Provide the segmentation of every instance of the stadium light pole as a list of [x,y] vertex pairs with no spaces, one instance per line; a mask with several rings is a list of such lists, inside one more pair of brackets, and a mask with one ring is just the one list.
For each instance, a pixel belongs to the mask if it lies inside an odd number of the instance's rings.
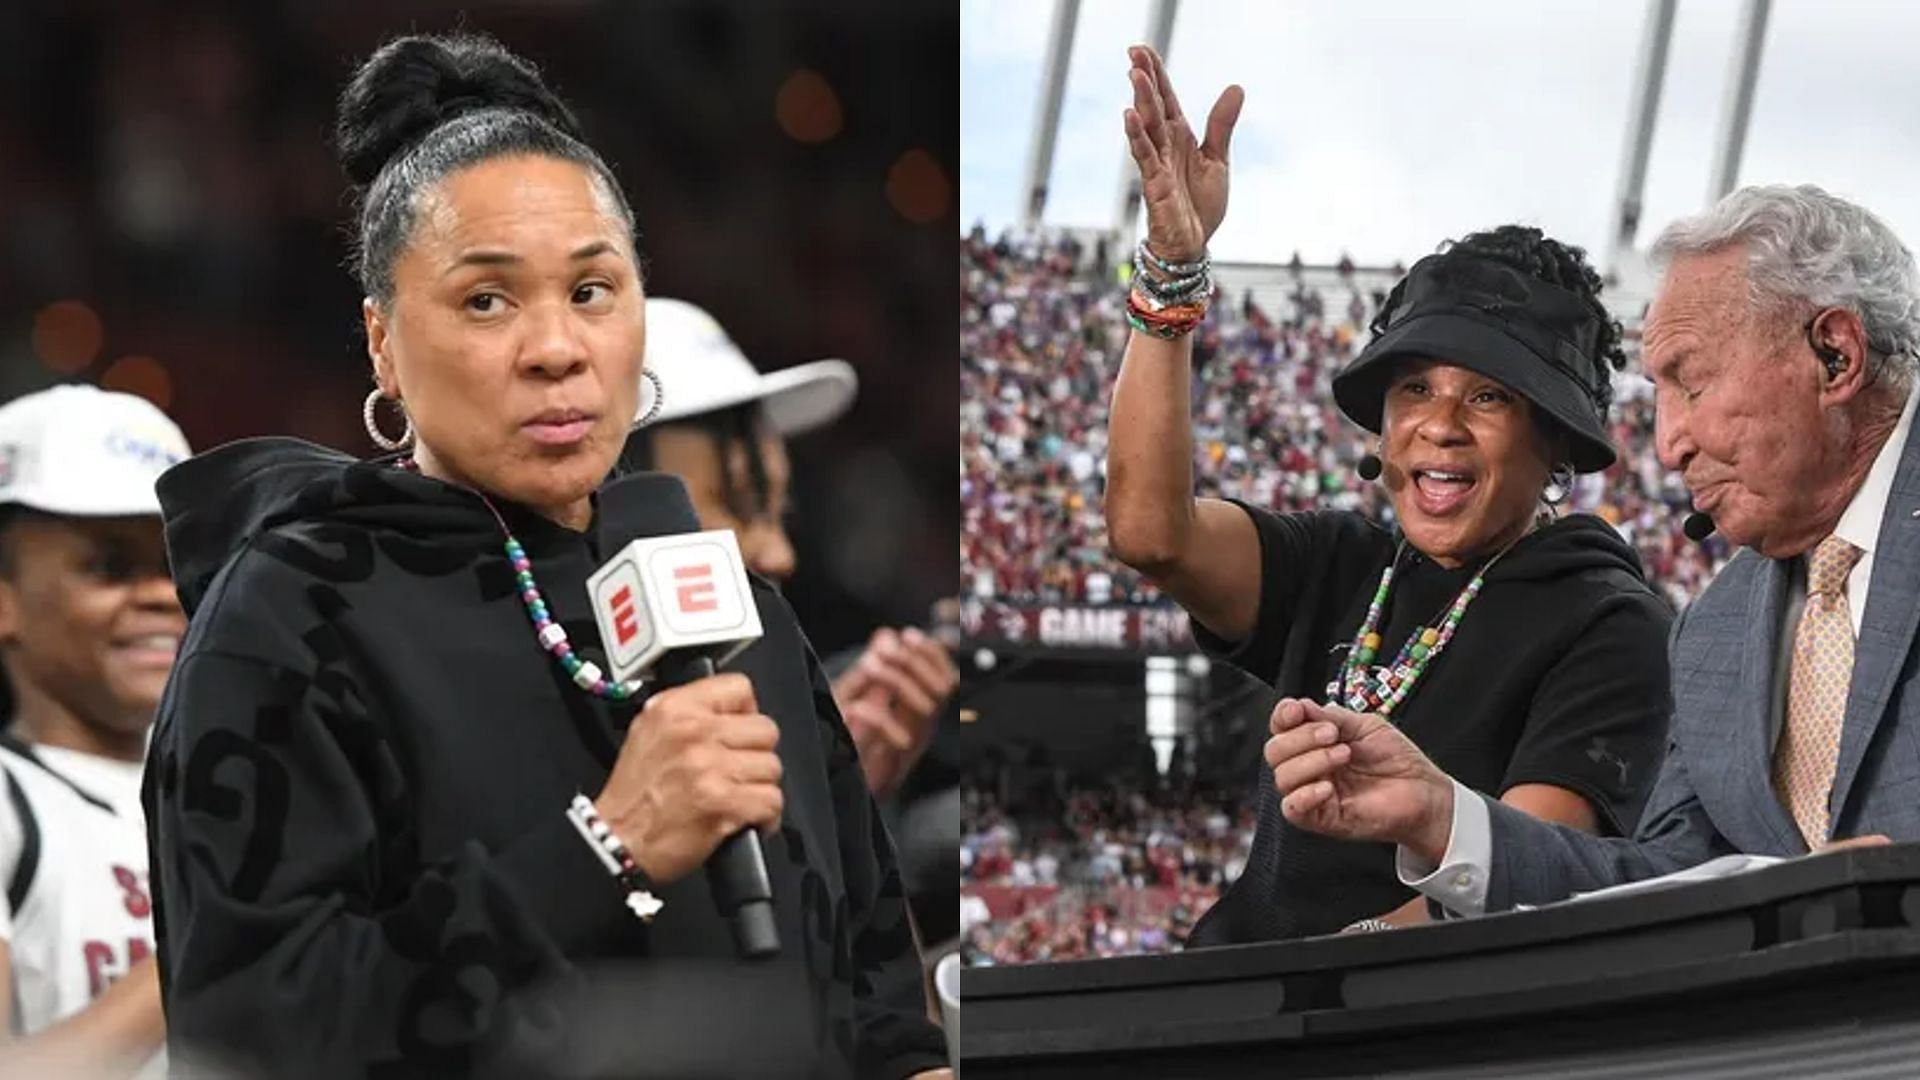
[[1042,80],[1042,87],[1029,154],[1025,188],[1026,197],[1022,221],[1026,231],[1032,232],[1043,218],[1079,7],[1081,0],[1056,0]]
[[[1135,225],[1141,204],[1141,192],[1138,171],[1129,154],[1123,151],[1121,184],[1114,226],[1116,253],[1129,251],[1133,245]],[[1178,7],[1178,0],[1153,0],[1148,16],[1147,41],[1164,60],[1169,54],[1171,35]],[[1204,135],[1204,117],[1199,121],[1203,128],[1196,135]]]
[[1644,207],[1643,199],[1651,143],[1655,127],[1678,0],[1649,0],[1645,25],[1636,63],[1618,191],[1615,200],[1608,258],[1609,269],[1620,277],[1628,270],[1623,264],[1631,255]]
[[1737,23],[1738,35],[1732,59],[1708,196],[1708,204],[1716,202],[1730,192],[1736,184],[1748,126],[1770,8],[1770,0],[1745,0]]

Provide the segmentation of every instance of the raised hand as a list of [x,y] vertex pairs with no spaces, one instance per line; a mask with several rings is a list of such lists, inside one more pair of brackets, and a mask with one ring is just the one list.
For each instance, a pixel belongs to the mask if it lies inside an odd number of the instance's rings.
[[1228,145],[1245,97],[1239,85],[1228,86],[1213,106],[1206,121],[1205,141],[1199,143],[1182,109],[1160,58],[1149,46],[1129,48],[1134,103],[1122,114],[1129,147],[1140,173],[1147,218],[1147,244],[1157,258],[1176,263],[1196,261],[1225,217],[1228,195]]
[[1432,862],[1444,853],[1452,819],[1452,781],[1403,734],[1383,718],[1296,699],[1282,699],[1273,712],[1264,757],[1272,771],[1285,818],[1300,828],[1344,839],[1403,843]]

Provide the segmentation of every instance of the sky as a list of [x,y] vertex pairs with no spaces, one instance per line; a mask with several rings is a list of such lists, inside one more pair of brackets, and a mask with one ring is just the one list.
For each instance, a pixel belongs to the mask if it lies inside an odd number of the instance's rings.
[[[1625,149],[1629,96],[1648,5],[1625,0],[1180,0],[1167,66],[1183,106],[1197,121],[1229,82],[1244,86],[1248,98],[1232,143],[1232,196],[1212,253],[1222,260],[1331,262],[1345,252],[1366,266],[1413,260],[1444,239],[1513,220],[1603,254]],[[1774,0],[1738,183],[1816,183],[1873,209],[1912,245],[1920,240],[1920,66],[1911,59],[1920,34],[1920,4],[1897,0]],[[963,226],[983,221],[994,232],[1017,221],[1040,93],[1041,64],[1056,0],[961,0],[961,209]],[[1130,101],[1125,46],[1146,36],[1147,0],[1082,0],[1045,215],[1050,224],[1110,225],[1128,168],[1120,114]],[[1736,0],[1679,0],[1653,142],[1638,242],[1649,242],[1662,224],[1705,207],[1740,6]]]

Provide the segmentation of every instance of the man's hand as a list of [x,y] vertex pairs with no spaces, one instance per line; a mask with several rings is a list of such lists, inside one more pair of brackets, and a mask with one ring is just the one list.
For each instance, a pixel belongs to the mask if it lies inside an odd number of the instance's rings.
[[954,1080],[954,1071],[950,1068],[943,1067],[938,1069],[926,1070],[912,1075],[908,1080]]
[[1265,754],[1286,819],[1300,828],[1343,839],[1400,843],[1428,861],[1437,863],[1444,854],[1452,820],[1452,781],[1403,734],[1383,718],[1297,699],[1283,699],[1273,711]]
[[940,711],[958,684],[959,674],[944,645],[913,627],[902,632],[883,627],[875,631],[861,659],[834,682],[833,694],[856,744],[870,791],[879,798],[895,791],[933,739]]

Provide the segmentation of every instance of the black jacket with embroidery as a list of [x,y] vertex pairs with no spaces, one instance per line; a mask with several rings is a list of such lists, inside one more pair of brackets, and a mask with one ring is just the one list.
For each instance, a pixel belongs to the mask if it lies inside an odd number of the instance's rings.
[[[784,950],[765,964],[739,961],[701,873],[659,889],[666,906],[649,927],[629,914],[617,886],[563,814],[570,797],[602,789],[636,704],[607,704],[577,689],[535,639],[506,560],[500,525],[475,495],[430,479],[287,439],[242,441],[174,468],[159,482],[174,577],[192,621],[155,726],[146,784],[159,958],[172,1057],[252,1076],[903,1076],[945,1063],[941,1033],[928,1019],[895,857],[818,664],[783,600],[761,581],[753,584],[765,636],[728,666],[751,676],[760,709],[780,723],[786,809],[780,834],[765,845]],[[585,578],[634,535],[632,487],[614,482],[597,495],[593,526],[578,534],[510,504],[499,509],[528,554],[545,600],[583,658],[601,658]]]

